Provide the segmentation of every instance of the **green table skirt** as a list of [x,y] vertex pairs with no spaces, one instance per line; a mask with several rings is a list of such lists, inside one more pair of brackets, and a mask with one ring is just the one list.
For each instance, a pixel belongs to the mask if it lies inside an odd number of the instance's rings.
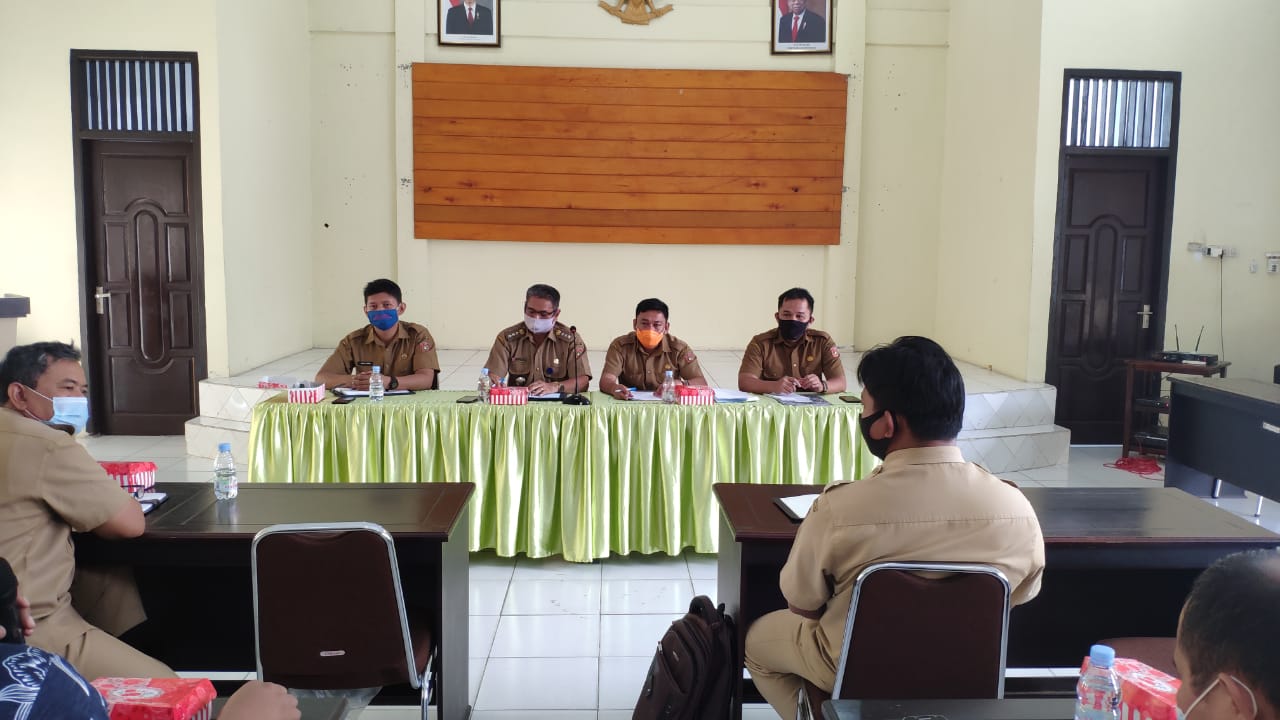
[[363,399],[347,405],[286,403],[281,396],[254,407],[250,439],[250,482],[475,482],[476,490],[471,502],[470,549],[492,549],[502,556],[543,557],[556,554],[581,563],[615,554],[718,550],[718,509],[711,490],[712,483],[817,484],[863,477],[876,463],[863,447],[857,421],[861,406],[833,401],[832,406],[808,407],[784,406],[766,397],[753,403],[682,406],[620,401],[593,392],[591,407],[538,402],[516,407],[456,403],[461,392],[427,392],[371,403]]

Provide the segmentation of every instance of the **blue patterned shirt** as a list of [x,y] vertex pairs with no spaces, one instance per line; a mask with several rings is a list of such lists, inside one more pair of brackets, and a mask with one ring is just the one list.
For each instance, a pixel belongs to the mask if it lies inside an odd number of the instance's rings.
[[0,642],[0,720],[108,720],[107,706],[101,695],[61,657],[27,645]]

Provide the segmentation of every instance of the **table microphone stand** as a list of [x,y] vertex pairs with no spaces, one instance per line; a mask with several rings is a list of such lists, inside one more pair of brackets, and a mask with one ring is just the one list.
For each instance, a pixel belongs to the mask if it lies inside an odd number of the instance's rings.
[[570,354],[574,354],[575,361],[570,372],[574,372],[574,390],[572,394],[567,395],[562,398],[562,403],[568,405],[591,405],[590,399],[578,392],[578,370],[576,360],[576,349],[577,333],[576,326],[571,326],[570,329],[572,335],[570,351]]

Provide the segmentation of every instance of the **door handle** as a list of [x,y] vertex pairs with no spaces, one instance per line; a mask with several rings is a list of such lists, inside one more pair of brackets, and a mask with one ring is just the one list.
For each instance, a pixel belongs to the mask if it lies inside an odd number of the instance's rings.
[[1149,329],[1150,318],[1152,314],[1149,304],[1143,304],[1143,309],[1136,314],[1142,317],[1142,329]]
[[111,297],[111,292],[104,292],[102,286],[97,286],[95,290],[94,298],[96,302],[96,310],[97,314],[102,315],[105,313],[104,301],[109,301]]

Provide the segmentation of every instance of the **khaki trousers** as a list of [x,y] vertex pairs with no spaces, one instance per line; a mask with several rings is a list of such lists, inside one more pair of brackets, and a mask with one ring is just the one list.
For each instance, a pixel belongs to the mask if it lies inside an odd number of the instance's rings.
[[65,607],[46,618],[38,620],[36,631],[28,640],[31,645],[64,657],[82,675],[91,681],[101,677],[175,677],[175,673],[165,665],[117,639],[114,635],[124,632],[146,619],[132,574],[125,568],[87,568],[77,570],[71,587],[72,607]]
[[796,716],[798,694],[806,679],[829,692],[834,688],[835,670],[818,644],[816,636],[816,622],[804,618],[788,610],[780,610],[768,614],[753,622],[746,636],[745,663],[759,691],[784,720],[793,720]]

